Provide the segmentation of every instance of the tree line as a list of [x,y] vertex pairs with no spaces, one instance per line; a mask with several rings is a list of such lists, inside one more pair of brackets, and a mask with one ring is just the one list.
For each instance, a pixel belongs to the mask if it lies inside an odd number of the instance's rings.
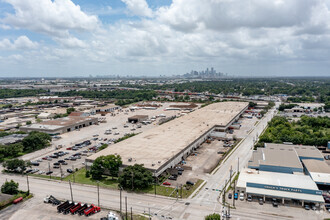
[[330,139],[330,117],[321,117],[313,118],[315,117],[302,116],[299,121],[295,122],[296,121],[289,122],[285,117],[275,116],[269,123],[267,128],[263,135],[261,135],[258,143],[255,147],[262,147],[266,143],[276,143],[291,142],[294,144],[310,145],[321,146],[327,146],[327,144]]

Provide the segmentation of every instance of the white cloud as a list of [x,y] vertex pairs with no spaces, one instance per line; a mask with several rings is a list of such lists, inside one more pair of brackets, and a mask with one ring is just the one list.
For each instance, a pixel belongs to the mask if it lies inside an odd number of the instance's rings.
[[[105,21],[102,25],[96,16],[88,15],[81,11],[79,7],[68,0],[56,0],[52,2],[48,0],[34,0],[40,4],[48,4],[44,13],[42,8],[33,9],[34,1],[6,0],[14,5],[15,14],[9,15],[5,18],[6,24],[18,28],[26,28],[35,32],[48,34],[58,44],[52,45],[39,45],[38,50],[29,51],[22,59],[38,60],[57,67],[60,62],[66,63],[68,69],[81,73],[114,73],[130,74],[134,73],[145,74],[178,74],[193,68],[200,69],[212,65],[220,71],[232,72],[238,69],[242,74],[245,70],[240,65],[250,66],[254,70],[262,70],[272,66],[278,67],[281,63],[293,62],[301,67],[307,65],[305,60],[322,61],[323,69],[330,65],[327,59],[330,55],[330,19],[329,4],[324,0],[301,1],[297,0],[245,0],[211,0],[207,1],[193,0],[174,0],[170,6],[161,7],[152,11],[146,1],[122,0],[133,15],[147,17],[147,19],[123,19],[116,22]],[[24,37],[13,41],[6,39],[0,41],[0,48],[23,48],[23,44],[35,49]],[[112,10],[119,10],[110,8],[105,14]],[[22,20],[28,20],[25,24]]]
[[28,29],[33,31],[50,35],[61,36],[68,36],[70,30],[83,31],[90,31],[95,30],[98,26],[98,19],[96,16],[88,15],[81,11],[80,6],[76,5],[71,0],[53,0],[55,1],[47,0],[4,0],[8,3],[12,5],[15,11],[15,14],[9,14],[2,20],[6,24],[18,28]]
[[0,41],[0,49],[7,50],[14,50],[21,49],[19,50],[30,49],[35,49],[38,47],[38,43],[37,42],[33,42],[26,36],[21,36],[12,42],[11,41],[7,39],[2,39],[4,40]]
[[151,17],[152,15],[152,11],[149,7],[146,1],[147,0],[122,0],[127,6],[127,7],[132,14],[134,15],[147,17]]

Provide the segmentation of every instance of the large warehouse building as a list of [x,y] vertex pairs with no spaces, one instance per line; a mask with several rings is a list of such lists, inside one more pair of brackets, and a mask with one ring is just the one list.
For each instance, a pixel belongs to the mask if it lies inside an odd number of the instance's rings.
[[43,132],[47,133],[51,135],[55,135],[65,133],[95,124],[99,121],[98,120],[97,118],[88,117],[72,116],[68,116],[70,117],[60,118],[58,119],[41,122],[37,124],[32,124],[19,127],[21,131],[27,132],[36,131]]
[[122,156],[123,166],[138,164],[143,164],[146,168],[150,170],[157,176],[164,172],[167,168],[172,168],[181,161],[185,159],[192,151],[198,147],[208,138],[209,134],[215,130],[226,130],[247,108],[249,103],[243,102],[222,102],[209,105],[174,120],[170,121],[155,128],[146,131],[138,135],[111,146],[91,156],[86,159],[86,165],[91,166],[93,161],[98,157],[104,155],[116,154]]

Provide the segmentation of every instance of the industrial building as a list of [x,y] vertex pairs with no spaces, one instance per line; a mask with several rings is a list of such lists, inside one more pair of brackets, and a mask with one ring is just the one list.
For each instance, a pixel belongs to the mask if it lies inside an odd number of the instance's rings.
[[265,201],[270,201],[273,199],[278,199],[284,204],[295,202],[303,206],[306,202],[310,203],[311,202],[321,206],[324,202],[322,195],[322,191],[318,189],[317,185],[308,175],[298,174],[277,173],[271,172],[262,171],[251,169],[243,169],[240,173],[238,181],[236,187],[236,192],[246,194],[252,196],[253,199],[261,198]]
[[29,135],[27,134],[11,134],[13,135],[8,135],[0,138],[0,145],[7,145],[17,143],[21,141],[26,137]]
[[304,159],[302,161],[305,168],[305,172],[310,175],[310,176],[314,181],[320,188],[329,189],[330,185],[330,168],[328,164],[324,161],[309,159]]
[[248,102],[221,102],[212,104],[166,123],[118,143],[111,146],[87,158],[86,163],[87,167],[91,166],[93,161],[100,156],[105,155],[120,155],[123,162],[123,166],[138,164],[142,164],[148,169],[152,171],[154,175],[158,176],[168,169],[174,167],[183,160],[194,150],[200,146],[209,136],[215,130],[226,130],[234,121],[238,120],[240,116],[248,107]]
[[257,169],[263,171],[275,172],[288,173],[292,174],[298,172],[303,173],[304,171],[302,163],[302,160],[308,160],[306,159],[314,160],[323,161],[324,159],[321,153],[316,147],[312,146],[293,145],[283,144],[279,144],[265,143],[265,148],[259,148],[253,152],[252,156],[248,163],[249,168]]
[[56,135],[68,132],[92,125],[97,123],[99,119],[95,118],[89,117],[84,117],[74,116],[72,117],[68,116],[70,117],[61,118],[47,121],[36,124],[32,124],[23,126],[20,127],[20,130],[26,132],[36,131],[43,132],[47,133],[51,135]]

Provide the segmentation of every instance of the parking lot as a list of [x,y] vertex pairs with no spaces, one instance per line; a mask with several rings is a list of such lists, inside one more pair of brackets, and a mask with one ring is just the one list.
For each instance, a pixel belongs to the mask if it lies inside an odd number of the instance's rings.
[[[39,197],[34,197],[25,202],[17,204],[18,205],[13,205],[5,209],[0,212],[0,219],[6,219],[8,220],[13,219],[17,220],[34,219],[45,220],[54,219],[58,220],[77,219],[75,220],[82,219],[86,219],[87,217],[78,215],[66,214],[66,215],[57,212],[57,207],[50,204],[43,203],[43,198]],[[101,212],[95,213],[87,218],[91,220],[98,220],[101,218],[106,216],[109,210],[101,209]]]
[[[239,200],[235,200],[235,206],[237,211],[245,212],[243,211],[246,209],[254,210],[257,212],[268,213],[274,213],[274,219],[278,218],[299,219],[325,219],[330,217],[330,213],[322,209],[320,210],[306,210],[300,206],[295,206],[291,204],[287,204],[283,205],[279,202],[277,207],[273,207],[272,201],[267,201],[261,205],[259,204],[258,200],[253,200],[255,201],[250,202],[246,200],[241,201],[243,200],[237,199]],[[233,197],[232,199],[228,199],[228,193],[226,196],[226,201],[233,205]]]
[[[177,165],[178,168],[183,168],[183,172],[178,172],[178,175],[173,175],[169,176],[169,178],[165,180],[165,184],[169,183],[171,187],[175,187],[178,185],[183,185],[187,183],[187,181],[194,183],[199,179],[207,180],[207,177],[219,163],[222,157],[231,147],[234,143],[234,141],[222,141],[214,139],[213,141],[212,138],[210,143],[204,143],[191,154],[190,154],[182,164]],[[238,138],[244,138],[253,127],[259,120],[255,116],[251,119],[245,118],[241,118],[238,123],[241,125],[240,129],[234,129],[232,134],[227,133],[227,138],[233,138],[234,135]]]
[[[63,177],[69,174],[66,170],[80,168],[84,166],[84,162],[86,157],[94,153],[96,149],[104,144],[112,145],[116,139],[123,137],[125,134],[134,133],[140,133],[158,126],[158,122],[163,118],[175,116],[179,116],[186,111],[180,110],[165,110],[176,103],[160,103],[163,105],[156,109],[151,109],[135,108],[134,110],[130,110],[130,108],[124,108],[121,110],[116,110],[113,115],[110,113],[103,116],[99,114],[91,117],[103,118],[102,122],[97,125],[89,126],[84,128],[59,135],[60,139],[53,139],[52,144],[50,147],[22,156],[21,159],[28,160],[39,163],[39,166],[33,166],[31,170],[32,173],[41,174],[45,174],[50,171],[54,173],[50,175],[61,177],[61,172]],[[135,115],[148,115],[149,119],[148,118],[149,123],[144,124],[140,123],[136,124],[128,123],[128,118]],[[84,142],[89,140],[91,144],[87,145],[75,146]],[[53,154],[59,154],[57,157]],[[160,115],[163,117],[156,117]]]

